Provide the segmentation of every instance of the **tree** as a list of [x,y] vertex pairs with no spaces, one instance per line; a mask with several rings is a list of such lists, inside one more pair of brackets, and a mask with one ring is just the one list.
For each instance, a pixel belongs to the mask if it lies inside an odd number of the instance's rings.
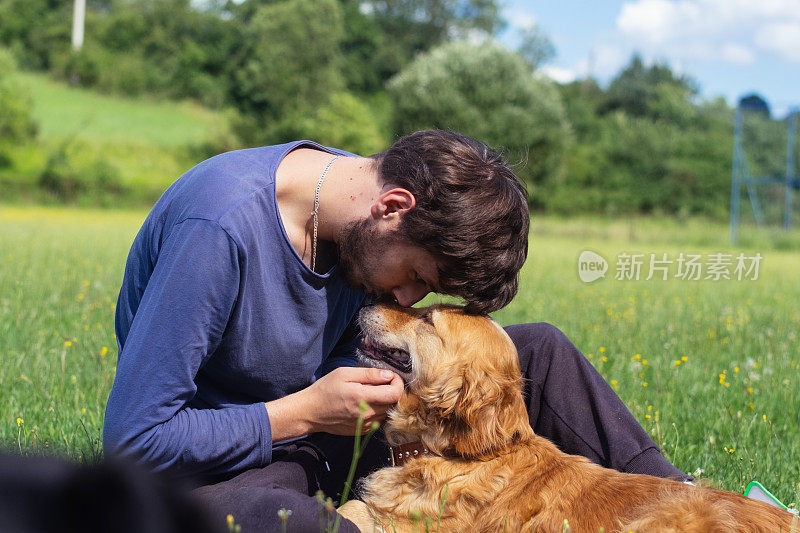
[[69,48],[71,27],[63,21],[71,20],[72,0],[3,0],[0,4],[0,43],[11,49],[20,65],[27,68],[40,69],[50,68],[54,53]]
[[550,60],[555,56],[555,49],[550,39],[541,29],[537,24],[526,28],[522,30],[522,40],[518,52],[534,71]]
[[233,99],[242,116],[236,129],[247,142],[280,142],[300,136],[303,130],[300,123],[328,101],[330,95],[345,88],[339,66],[340,56],[339,49],[343,32],[342,15],[336,0],[288,0],[259,7],[253,15],[244,33],[242,61],[234,75]]
[[632,116],[653,116],[652,110],[663,96],[668,96],[668,92],[658,88],[665,86],[673,89],[672,93],[679,92],[687,100],[698,93],[694,82],[687,77],[675,75],[668,66],[661,64],[654,64],[649,67],[645,66],[640,56],[634,55],[629,66],[622,70],[609,86],[605,104],[600,107],[600,114],[621,110]]
[[532,75],[528,66],[520,56],[489,40],[480,46],[462,42],[447,43],[420,56],[389,83],[389,91],[395,103],[395,130],[399,134],[427,128],[452,129],[480,139],[495,147],[503,149],[512,161],[523,161],[518,173],[534,188],[533,206],[545,201],[547,188],[558,181],[562,161],[570,136],[560,96],[552,82]]
[[385,82],[408,64],[416,55],[445,42],[478,33],[491,36],[504,27],[504,22],[500,16],[499,2],[495,0],[340,0],[347,23],[343,47],[345,58],[348,87],[357,91],[373,92],[382,90]]

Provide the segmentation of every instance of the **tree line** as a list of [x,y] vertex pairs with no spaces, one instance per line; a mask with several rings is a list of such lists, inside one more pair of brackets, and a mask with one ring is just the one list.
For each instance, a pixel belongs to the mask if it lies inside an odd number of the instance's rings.
[[[494,39],[505,26],[496,0],[153,0],[88,0],[85,44],[78,53],[69,48],[73,0],[0,0],[0,41],[22,69],[42,70],[74,83],[112,93],[135,95],[146,93],[174,99],[192,98],[212,108],[229,109],[237,146],[279,143],[305,137],[365,155],[382,150],[397,136],[422,128],[450,128],[481,139],[505,153],[527,184],[533,209],[564,213],[657,212],[725,217],[730,194],[733,111],[723,99],[702,100],[693,81],[659,64],[647,65],[637,56],[604,88],[591,79],[557,85],[537,71],[555,52],[547,37],[535,27],[526,32],[519,50],[509,50]],[[760,166],[771,171],[781,161],[780,124],[765,118],[753,130]],[[36,129],[19,118],[13,134],[18,139]]]

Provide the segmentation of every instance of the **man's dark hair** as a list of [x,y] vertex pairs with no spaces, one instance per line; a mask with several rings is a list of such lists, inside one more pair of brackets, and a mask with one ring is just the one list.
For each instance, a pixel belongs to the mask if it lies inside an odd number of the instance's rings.
[[442,263],[438,291],[465,299],[467,312],[486,313],[500,309],[511,301],[518,289],[518,274],[527,256],[529,224],[529,213],[525,189],[501,155],[481,141],[451,131],[425,130],[401,138],[386,151],[373,157],[377,159],[380,177],[384,182],[407,189],[415,196],[416,205],[402,216],[400,227],[401,236],[430,253]]

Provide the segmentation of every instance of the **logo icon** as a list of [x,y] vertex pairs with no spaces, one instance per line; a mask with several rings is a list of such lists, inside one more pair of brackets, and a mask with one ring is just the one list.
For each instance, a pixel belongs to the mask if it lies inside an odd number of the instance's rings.
[[608,269],[608,263],[603,257],[596,253],[585,249],[580,255],[578,261],[578,273],[580,278],[583,282],[588,283],[595,281],[600,278],[605,277],[605,274]]

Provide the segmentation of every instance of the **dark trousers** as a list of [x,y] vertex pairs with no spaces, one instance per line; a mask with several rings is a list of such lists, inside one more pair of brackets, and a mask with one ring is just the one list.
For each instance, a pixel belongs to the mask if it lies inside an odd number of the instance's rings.
[[[525,397],[531,425],[536,433],[551,440],[567,453],[585,456],[598,464],[624,472],[641,473],[684,480],[691,479],[664,459],[657,447],[606,382],[560,330],[547,323],[511,325],[505,328],[517,347],[522,372],[526,382]],[[309,436],[308,445],[301,442],[274,451],[272,464],[197,488],[195,493],[214,510],[222,524],[227,514],[232,514],[244,533],[259,531],[281,531],[280,509],[292,510],[287,522],[287,532],[323,532],[327,521],[334,519],[313,495],[321,489],[338,503],[352,456],[353,438],[322,434]],[[357,468],[357,479],[380,467],[388,466],[389,452],[379,432],[371,440]],[[340,532],[358,532],[353,523],[342,520]],[[325,468],[324,455],[330,468]]]

